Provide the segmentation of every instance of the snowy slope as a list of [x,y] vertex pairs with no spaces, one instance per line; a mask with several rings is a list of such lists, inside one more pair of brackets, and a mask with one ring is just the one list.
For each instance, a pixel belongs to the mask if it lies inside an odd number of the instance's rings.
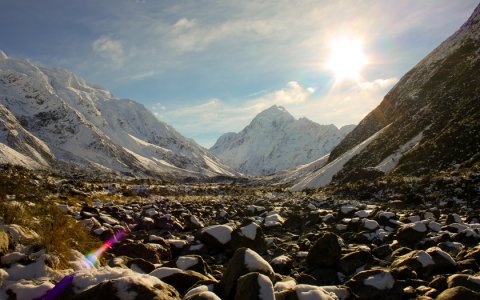
[[70,72],[63,70],[45,68],[25,60],[8,58],[2,51],[0,58],[0,113],[9,114],[17,121],[9,123],[11,130],[17,130],[30,147],[19,150],[18,142],[13,147],[11,136],[9,143],[4,136],[0,142],[31,158],[40,164],[54,166],[61,163],[62,167],[67,163],[90,168],[141,176],[167,174],[182,176],[198,176],[237,175],[230,168],[220,163],[203,148],[191,140],[185,138],[170,126],[160,121],[142,105],[131,100],[120,100],[113,97],[108,90],[88,83]]
[[331,182],[333,177],[339,172],[350,159],[359,153],[380,135],[389,126],[387,126],[376,133],[358,145],[348,151],[333,161],[323,166],[319,169],[311,173],[306,176],[300,181],[293,185],[291,189],[293,191],[298,191],[310,188],[315,188],[322,187],[327,185]]
[[313,172],[323,167],[328,162],[329,154],[326,155],[312,162],[302,165],[297,166],[293,168],[275,173],[274,175],[261,177],[257,179],[257,183],[267,185],[285,185],[292,186],[298,183]]
[[214,155],[240,172],[249,175],[266,175],[311,162],[323,156],[339,143],[346,134],[353,129],[353,125],[346,126],[339,129],[333,125],[320,125],[305,118],[296,119],[282,107],[274,105],[256,116],[248,126],[238,133],[227,133],[220,137],[210,151]]
[[[42,166],[46,167],[54,158],[54,156],[47,145],[42,141],[25,130],[12,113],[4,106],[0,104],[0,142],[3,146],[2,163],[6,163],[10,161],[15,162],[19,161],[13,157],[23,156],[19,159],[24,163],[20,163],[21,165],[26,166],[30,165],[35,168]],[[25,157],[31,157],[30,161],[34,161],[38,163],[33,164],[25,159]]]

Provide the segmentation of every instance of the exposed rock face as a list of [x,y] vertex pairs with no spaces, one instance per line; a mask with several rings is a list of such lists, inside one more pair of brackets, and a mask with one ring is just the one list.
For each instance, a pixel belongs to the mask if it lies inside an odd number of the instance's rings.
[[216,156],[240,172],[249,175],[268,175],[303,164],[311,162],[325,155],[342,140],[345,135],[353,129],[354,125],[345,126],[339,129],[333,125],[320,125],[305,118],[296,119],[282,107],[274,105],[256,116],[248,126],[238,133],[227,133],[220,137],[215,144],[209,151]]

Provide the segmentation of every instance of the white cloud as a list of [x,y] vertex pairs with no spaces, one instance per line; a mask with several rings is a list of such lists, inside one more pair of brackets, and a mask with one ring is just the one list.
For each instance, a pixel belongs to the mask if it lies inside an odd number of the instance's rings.
[[[278,90],[264,93],[241,103],[230,103],[217,99],[210,99],[200,104],[169,110],[162,106],[155,105],[150,107],[160,119],[172,125],[187,136],[199,136],[207,132],[215,133],[217,137],[224,133],[232,131],[237,132],[244,128],[258,113],[275,104],[283,106],[296,117],[306,117],[320,124],[334,124],[340,127],[344,125],[357,123],[379,104],[388,90],[398,81],[395,77],[385,79],[377,79],[370,82],[355,83],[351,82],[340,87],[332,87],[327,93],[320,95],[313,94],[314,87],[306,88],[296,81],[289,81],[285,87]],[[211,146],[215,141],[214,137],[207,140],[197,140],[204,145]]]
[[121,67],[124,63],[125,58],[124,55],[124,49],[123,45],[121,41],[112,39],[106,36],[101,36],[92,43],[92,47],[95,52],[100,55],[103,59],[108,60],[111,65],[115,68]]
[[356,124],[380,103],[384,96],[388,91],[398,80],[394,78],[378,79],[369,82],[364,82],[356,84],[350,83],[350,86],[345,85],[341,87],[331,87],[326,94],[310,99],[304,103],[294,106],[287,106],[288,110],[297,117],[304,116],[320,124],[336,124],[338,127],[349,124]]
[[359,84],[359,87],[362,89],[372,89],[385,88],[393,86],[394,84],[398,82],[398,79],[394,77],[390,78],[384,79],[377,79],[373,81],[369,82],[363,82]]
[[156,104],[149,108],[162,120],[170,124],[188,136],[194,136],[205,131],[211,131],[218,135],[230,131],[239,131],[251,121],[255,115],[273,105],[293,106],[306,102],[311,93],[304,87],[295,81],[289,81],[285,87],[275,91],[267,92],[245,101],[241,104],[235,103],[230,103],[214,98],[197,105],[181,107],[173,110],[166,110],[164,106]]
[[204,50],[209,47],[213,43],[230,39],[234,41],[244,40],[248,40],[256,36],[267,37],[274,32],[281,29],[276,20],[253,20],[249,19],[231,20],[218,23],[205,23],[200,22],[195,19],[181,18],[174,23],[169,33],[166,37],[172,47],[181,52],[196,52]]

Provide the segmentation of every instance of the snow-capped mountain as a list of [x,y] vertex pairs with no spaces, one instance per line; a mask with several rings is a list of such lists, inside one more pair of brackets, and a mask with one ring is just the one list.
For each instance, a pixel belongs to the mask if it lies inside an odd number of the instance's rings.
[[1,116],[0,153],[1,161],[12,159],[21,160],[32,167],[55,167],[68,165],[96,171],[101,170],[109,172],[138,175],[159,175],[166,174],[182,176],[194,176],[237,175],[230,168],[220,163],[202,147],[178,133],[174,128],[160,121],[142,105],[131,100],[120,100],[113,97],[109,91],[100,87],[90,84],[67,70],[50,69],[34,64],[26,60],[9,58],[0,50],[0,112]]
[[306,118],[296,119],[282,107],[274,105],[260,113],[254,118],[248,126],[238,133],[227,133],[221,136],[210,150],[211,153],[240,172],[249,175],[266,175],[314,161],[328,153],[343,139],[345,135],[353,129],[354,125],[343,126],[340,130],[334,125],[320,125]]
[[[396,175],[422,175],[461,168],[469,168],[480,162],[480,4],[465,24],[455,33],[429,54],[404,76],[386,95],[380,105],[365,117],[358,125],[331,153],[327,164],[296,184],[294,189],[314,188],[328,184],[333,180],[339,182],[344,182],[361,179],[357,174],[364,174],[368,171],[381,172]],[[336,165],[341,161],[343,167],[333,170],[331,166]]]

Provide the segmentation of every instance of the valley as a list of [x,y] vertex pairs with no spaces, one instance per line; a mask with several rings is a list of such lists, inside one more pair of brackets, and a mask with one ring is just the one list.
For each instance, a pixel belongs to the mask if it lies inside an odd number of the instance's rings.
[[[0,51],[0,299],[17,300],[183,299],[188,300],[293,300],[422,299],[454,300],[480,299],[480,68],[480,4],[465,23],[399,79],[380,79],[364,83],[360,73],[368,61],[358,39],[335,41],[333,57],[325,63],[336,78],[323,81],[325,99],[313,98],[318,89],[289,80],[287,89],[247,93],[242,104],[213,98],[204,103],[197,99],[190,106],[168,110],[159,102],[149,108],[136,100],[116,98],[110,90],[88,82],[70,71],[43,65]],[[297,118],[286,109],[308,113],[308,107],[332,107],[325,104],[337,88],[342,90],[331,112],[316,111],[327,119],[332,115],[345,124],[351,124],[347,110],[353,94],[359,99],[378,86],[391,88],[377,105],[355,125],[321,124],[302,116]],[[127,62],[125,41],[102,35],[91,46],[104,59],[114,59],[118,73]],[[188,129],[204,131],[209,140],[220,129],[224,131],[208,149],[161,120],[165,116],[174,122],[177,116],[190,116]],[[202,22],[181,18],[165,33],[167,37],[194,29]],[[191,36],[171,44],[187,47],[176,54],[191,56],[209,48],[187,49],[194,41]],[[155,72],[128,77],[142,88],[148,85],[141,76],[161,76]],[[192,36],[205,36],[205,42],[222,38],[207,30]],[[237,132],[231,132],[231,121],[247,123]],[[274,28],[263,28],[254,34],[275,32]],[[130,48],[130,58],[141,53],[137,48]],[[189,82],[193,95],[200,84]],[[192,63],[180,69],[195,70]],[[232,28],[251,27],[246,22]],[[231,25],[219,28],[227,33]],[[201,123],[210,117],[209,126]],[[103,51],[115,51],[109,57]]]

